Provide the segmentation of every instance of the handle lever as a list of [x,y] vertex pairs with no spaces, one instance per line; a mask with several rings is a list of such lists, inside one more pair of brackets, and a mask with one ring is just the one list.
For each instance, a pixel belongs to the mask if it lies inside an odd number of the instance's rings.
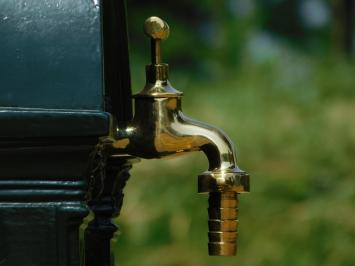
[[170,31],[169,25],[163,20],[158,17],[152,16],[147,19],[144,24],[144,30],[146,35],[151,38],[151,55],[152,65],[158,65],[162,63],[161,42],[161,40],[164,40],[168,38]]

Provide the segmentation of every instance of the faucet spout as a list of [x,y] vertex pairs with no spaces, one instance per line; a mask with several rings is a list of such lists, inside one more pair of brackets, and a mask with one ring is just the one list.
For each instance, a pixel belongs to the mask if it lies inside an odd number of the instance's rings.
[[203,151],[207,157],[209,162],[209,171],[226,171],[235,169],[236,165],[236,157],[233,144],[229,137],[221,130],[208,124],[195,120],[184,115],[181,109],[181,96],[158,98],[136,97],[135,114],[133,121],[124,131],[118,131],[117,138],[120,144],[116,147],[123,149],[123,152],[146,159],[179,156],[185,153],[195,151]]
[[187,139],[191,139],[192,150],[198,150],[203,151],[208,159],[209,165],[208,171],[214,171],[232,169],[236,168],[236,155],[234,147],[232,142],[228,136],[221,130],[215,127],[205,123],[195,120],[184,115],[181,109],[177,112],[176,123],[172,125],[173,129],[181,135],[185,135]]

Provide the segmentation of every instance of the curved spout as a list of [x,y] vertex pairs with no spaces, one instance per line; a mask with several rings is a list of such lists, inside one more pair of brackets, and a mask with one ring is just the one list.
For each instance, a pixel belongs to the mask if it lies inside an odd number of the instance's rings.
[[136,97],[135,106],[135,115],[130,125],[125,129],[116,130],[117,135],[113,136],[113,143],[110,144],[116,154],[127,154],[142,158],[149,159],[179,156],[185,153],[195,151],[203,151],[207,156],[209,163],[209,170],[199,175],[199,192],[234,191],[239,193],[249,191],[249,176],[244,172],[239,169],[236,163],[236,157],[232,142],[224,132],[212,126],[192,119],[185,116],[181,110],[181,96],[169,97],[149,97],[140,95]]
[[136,107],[134,119],[125,132],[119,131],[120,136],[117,137],[123,145],[118,148],[123,148],[125,153],[143,158],[161,158],[169,156],[176,156],[188,152],[202,150],[206,155],[209,162],[209,171],[233,169],[236,167],[236,157],[232,142],[224,132],[212,126],[192,119],[185,116],[181,110],[181,97],[167,98],[136,98]]
[[180,109],[176,117],[176,122],[172,124],[172,129],[181,134],[187,136],[187,138],[191,137],[193,139],[192,146],[199,150],[203,151],[207,157],[209,162],[209,171],[214,171],[232,169],[236,168],[236,155],[233,143],[227,135],[221,130],[208,124],[192,119],[184,115]]

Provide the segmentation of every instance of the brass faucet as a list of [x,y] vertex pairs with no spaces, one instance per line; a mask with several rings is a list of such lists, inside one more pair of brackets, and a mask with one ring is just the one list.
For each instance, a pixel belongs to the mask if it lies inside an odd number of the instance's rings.
[[152,63],[146,67],[146,84],[143,90],[134,96],[135,102],[135,111],[133,121],[123,128],[119,128],[112,120],[111,135],[101,139],[101,146],[112,156],[128,155],[146,159],[157,159],[174,156],[182,155],[188,152],[197,151],[203,151],[209,160],[209,169],[198,176],[198,193],[209,193],[209,206],[208,210],[209,216],[209,242],[208,246],[210,255],[227,256],[236,254],[238,202],[237,193],[249,192],[249,175],[237,167],[236,160],[236,155],[232,141],[224,132],[210,125],[191,119],[184,115],[181,109],[182,92],[173,88],[168,80],[168,65],[163,63],[161,59],[161,41],[167,38],[169,34],[169,25],[158,17],[150,17],[145,21],[144,30],[151,40]]

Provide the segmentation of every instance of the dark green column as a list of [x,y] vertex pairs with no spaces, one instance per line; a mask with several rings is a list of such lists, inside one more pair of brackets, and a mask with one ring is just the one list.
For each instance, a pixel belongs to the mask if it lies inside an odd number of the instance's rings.
[[[114,115],[121,124],[131,119],[131,98],[127,41],[123,1],[110,1],[116,8],[103,11],[105,0],[51,0],[39,1],[1,0],[0,5],[0,201],[0,265],[9,266],[79,266],[81,258],[79,243],[79,228],[89,211],[87,194],[96,146],[99,137],[108,135],[110,116]],[[86,251],[92,252],[99,237],[106,237],[101,231],[88,239]],[[130,169],[129,163],[117,162],[113,168],[117,173]],[[92,201],[90,205],[95,213],[103,203]],[[96,265],[101,266],[106,258],[101,256]],[[103,60],[105,51],[105,57],[109,57],[111,61]],[[98,224],[100,228],[103,219],[99,219]]]

